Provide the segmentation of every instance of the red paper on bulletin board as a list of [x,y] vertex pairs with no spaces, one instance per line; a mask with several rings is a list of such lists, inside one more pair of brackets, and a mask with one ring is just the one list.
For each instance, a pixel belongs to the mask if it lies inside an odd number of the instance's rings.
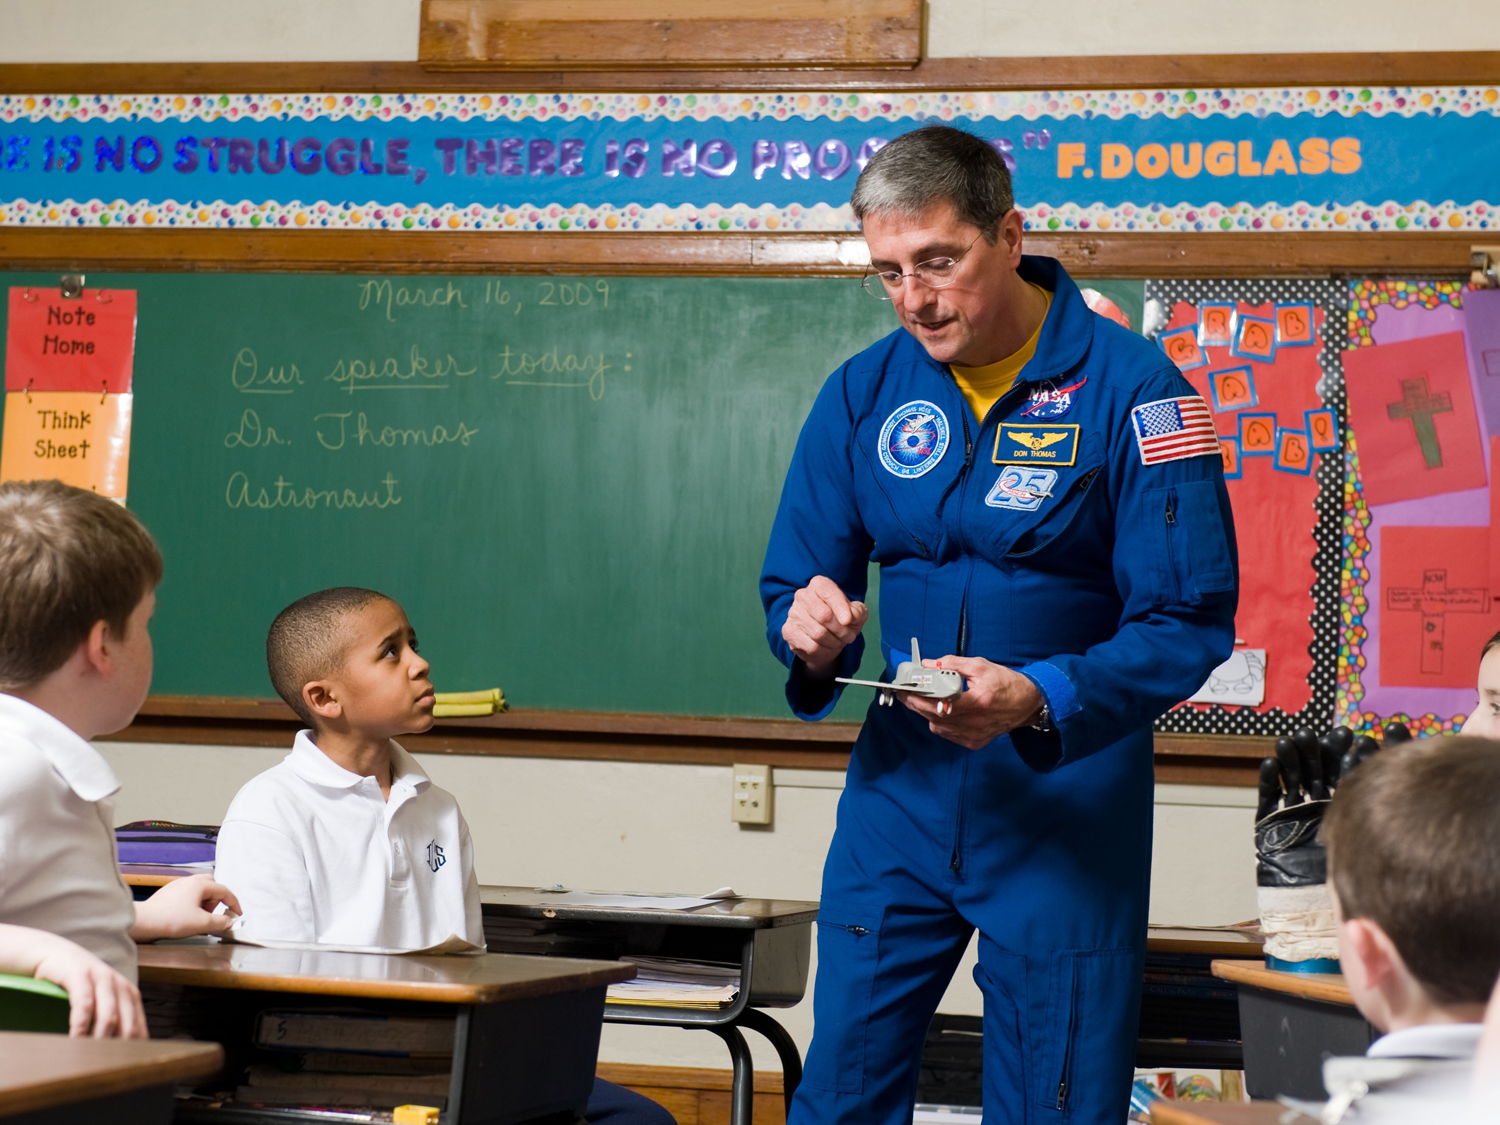
[[48,391],[122,394],[131,392],[137,308],[137,291],[85,289],[79,299],[63,298],[57,288],[13,287],[9,290],[5,375],[6,391]]
[[1350,422],[1359,450],[1361,478],[1366,502],[1373,505],[1486,487],[1487,480],[1463,334],[1454,332],[1344,351],[1343,358]]
[[[1248,649],[1266,649],[1264,702],[1253,709],[1264,712],[1276,708],[1293,715],[1311,702],[1312,656],[1315,568],[1318,483],[1310,471],[1318,454],[1305,454],[1295,465],[1275,456],[1279,440],[1258,457],[1236,449],[1239,478],[1226,481],[1235,517],[1241,583],[1234,635]],[[1283,437],[1289,432],[1304,432],[1306,412],[1324,407],[1316,388],[1322,374],[1316,345],[1277,348],[1270,363],[1231,354],[1229,347],[1207,346],[1202,349],[1208,363],[1183,374],[1214,408],[1215,429],[1223,439],[1239,439],[1241,415]],[[1186,302],[1176,303],[1167,330],[1198,324],[1198,308]],[[1214,386],[1213,377],[1232,369],[1246,394],[1224,397],[1224,380]],[[1237,317],[1274,317],[1274,305],[1238,303]],[[1315,309],[1317,330],[1323,329],[1323,311]]]
[[1381,533],[1380,586],[1380,674],[1382,686],[1467,688],[1474,685],[1476,656],[1488,638],[1500,630],[1500,612],[1489,588],[1489,528],[1457,526],[1386,526]]

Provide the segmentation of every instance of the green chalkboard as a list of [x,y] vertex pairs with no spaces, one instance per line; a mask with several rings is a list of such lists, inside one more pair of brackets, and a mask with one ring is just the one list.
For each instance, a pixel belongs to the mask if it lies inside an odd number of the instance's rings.
[[[406,606],[441,691],[501,685],[514,707],[784,717],[783,671],[768,652],[756,583],[781,484],[803,419],[828,372],[895,326],[890,309],[846,279],[364,277],[278,274],[90,275],[88,285],[139,291],[129,503],[161,543],[167,564],[154,629],[158,694],[271,696],[263,660],[264,633],[275,612],[304,593],[331,585],[365,585],[387,592]],[[56,285],[56,275],[9,274],[9,285]],[[857,719],[869,698],[854,692],[838,714]],[[879,672],[874,628],[864,674]]]

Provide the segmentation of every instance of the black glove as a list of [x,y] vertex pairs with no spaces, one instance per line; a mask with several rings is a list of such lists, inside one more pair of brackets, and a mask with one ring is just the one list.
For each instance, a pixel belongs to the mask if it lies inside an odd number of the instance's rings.
[[[1290,736],[1276,739],[1275,756],[1262,760],[1256,821],[1257,881],[1259,886],[1303,886],[1326,882],[1326,853],[1316,839],[1322,816],[1339,781],[1358,765],[1380,749],[1381,744],[1366,735],[1356,736],[1347,727],[1337,726],[1320,736],[1303,727]],[[1397,744],[1412,739],[1407,726],[1394,722],[1385,728],[1385,744]]]

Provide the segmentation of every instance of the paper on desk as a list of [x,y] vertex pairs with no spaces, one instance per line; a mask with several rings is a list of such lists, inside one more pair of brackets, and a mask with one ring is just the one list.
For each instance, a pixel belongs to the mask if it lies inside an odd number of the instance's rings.
[[740,897],[729,887],[722,887],[702,897],[638,893],[610,893],[572,890],[557,888],[543,890],[549,903],[618,909],[678,911],[696,909]]
[[248,939],[235,932],[240,927],[237,920],[235,927],[221,937],[227,942],[281,950],[340,952],[389,955],[430,954],[476,954],[485,952],[484,947],[475,945],[456,935],[450,935],[440,942],[420,949],[276,941],[267,939]]

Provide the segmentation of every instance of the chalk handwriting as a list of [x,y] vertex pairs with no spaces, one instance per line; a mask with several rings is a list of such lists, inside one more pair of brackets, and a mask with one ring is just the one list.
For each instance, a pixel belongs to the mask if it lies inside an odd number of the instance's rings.
[[383,360],[339,359],[326,379],[352,394],[357,390],[402,389],[447,389],[452,375],[461,377],[474,374],[477,368],[462,369],[451,353],[441,360],[429,361],[420,355],[419,346],[413,344],[405,367],[397,357],[388,357]]
[[[605,362],[604,353],[560,356],[556,346],[542,353],[513,352],[507,345],[502,351],[500,368],[492,378],[506,380],[507,385],[549,387],[587,387],[593,401],[599,401],[605,394],[605,373],[613,367]],[[524,378],[535,375],[555,376],[550,379]]]
[[291,445],[290,441],[279,436],[274,428],[268,425],[263,425],[256,411],[252,409],[246,409],[243,413],[238,427],[225,435],[224,444],[226,448],[252,448]]
[[455,303],[464,309],[468,306],[461,289],[451,281],[430,288],[414,285],[394,286],[389,280],[381,279],[358,283],[360,310],[374,309],[383,310],[386,321],[395,322],[393,308],[414,308],[444,307]]
[[311,486],[299,486],[279,475],[271,486],[253,490],[248,474],[237,470],[229,477],[225,494],[226,505],[231,509],[252,508],[267,510],[281,508],[306,509],[326,508],[335,509],[387,508],[401,503],[402,499],[396,492],[398,481],[389,472],[379,483],[383,488],[372,491],[356,491],[350,488],[318,489]]
[[289,366],[269,367],[262,372],[255,352],[250,347],[239,349],[231,368],[231,383],[240,393],[292,395],[295,385],[303,385],[303,379],[295,364]]
[[313,421],[320,424],[315,435],[326,450],[337,451],[344,449],[350,439],[359,447],[369,445],[389,447],[421,446],[430,447],[453,443],[468,447],[471,440],[480,432],[461,421],[451,430],[441,425],[435,425],[430,428],[402,428],[385,426],[377,430],[370,428],[365,412],[360,411],[352,425],[348,422],[354,412],[330,412],[317,415]]
[[544,306],[588,306],[594,303],[596,293],[601,294],[600,307],[607,308],[609,297],[609,284],[607,280],[601,279],[591,285],[587,282],[565,282],[542,281],[538,283],[542,295],[538,303]]
[[514,300],[511,292],[504,287],[502,283],[493,281],[486,281],[484,303],[503,307],[509,305],[513,314],[519,314],[523,305],[519,300]]

